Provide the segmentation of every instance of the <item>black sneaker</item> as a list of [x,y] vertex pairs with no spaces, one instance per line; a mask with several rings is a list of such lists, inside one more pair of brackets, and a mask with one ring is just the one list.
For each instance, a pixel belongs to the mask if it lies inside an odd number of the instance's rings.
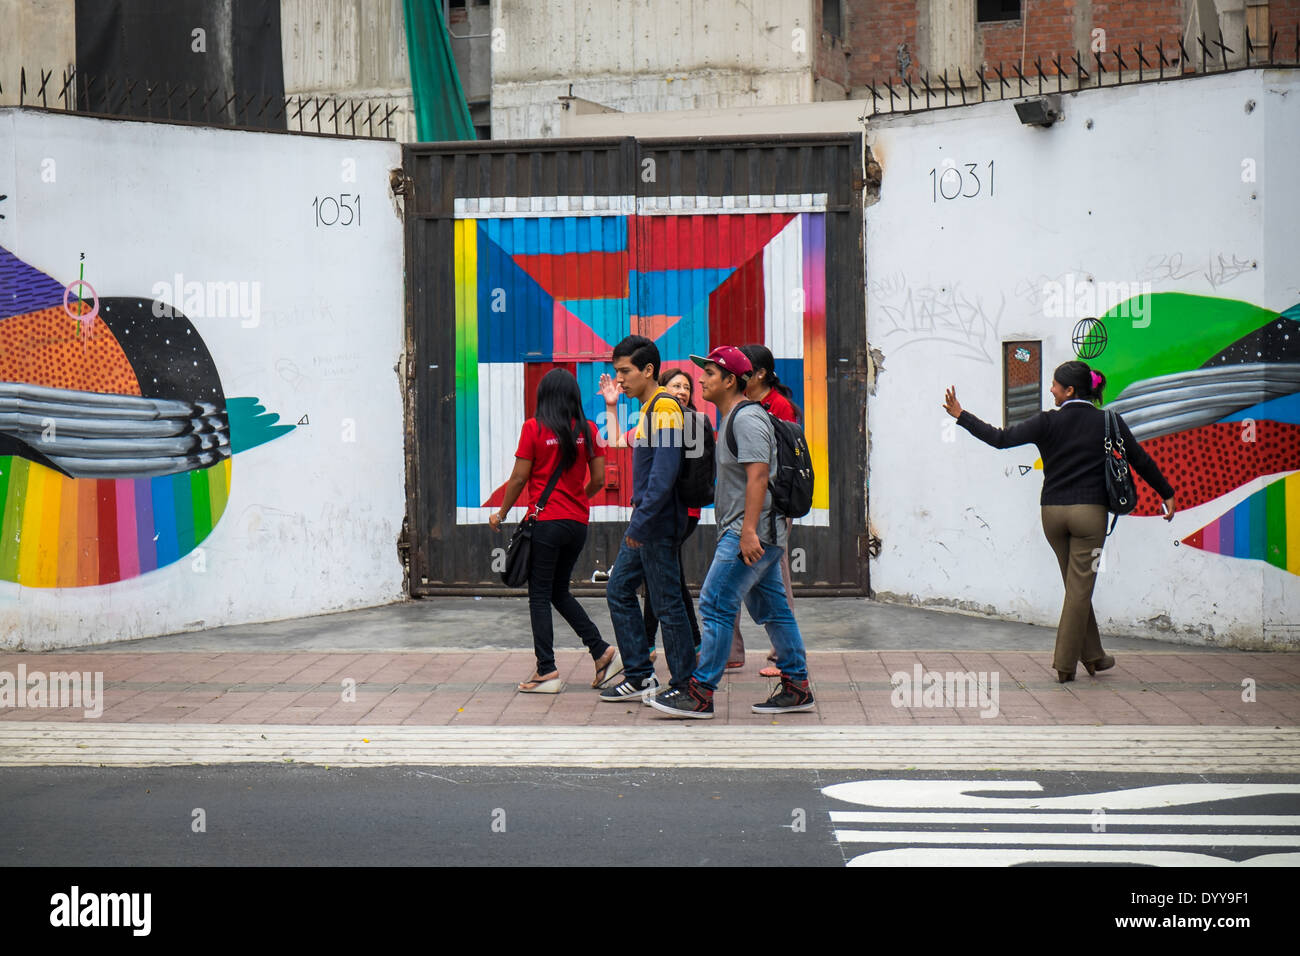
[[652,675],[641,680],[639,688],[632,678],[626,678],[621,682],[600,692],[599,699],[604,702],[617,702],[630,701],[643,698],[658,691],[660,686],[656,677]]
[[815,703],[808,680],[796,681],[782,675],[780,688],[764,702],[751,706],[752,712],[760,714],[777,714],[814,710]]
[[673,717],[682,718],[709,719],[714,718],[713,693],[699,685],[694,679],[690,679],[686,691],[674,688],[647,700],[649,705],[655,709]]

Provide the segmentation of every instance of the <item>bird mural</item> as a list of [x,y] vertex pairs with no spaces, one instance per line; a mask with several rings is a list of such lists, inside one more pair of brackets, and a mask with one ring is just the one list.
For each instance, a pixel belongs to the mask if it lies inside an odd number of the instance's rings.
[[[1263,484],[1180,543],[1226,557],[1258,560],[1300,576],[1300,303],[1279,313],[1248,302],[1218,297],[1159,292],[1151,297],[1148,322],[1119,322],[1124,303],[1106,315],[1110,346],[1098,364],[1107,373],[1108,408],[1119,412],[1177,490],[1179,508],[1186,509],[1218,500],[1262,478]],[[1138,503],[1133,516],[1160,515],[1160,497],[1137,476]]]
[[126,580],[172,564],[190,553],[212,532],[225,509],[230,492],[233,454],[293,431],[253,398],[226,398],[215,361],[194,324],[173,308],[158,308],[151,297],[100,297],[81,279],[65,285],[0,246],[0,579],[31,587],[84,587]]

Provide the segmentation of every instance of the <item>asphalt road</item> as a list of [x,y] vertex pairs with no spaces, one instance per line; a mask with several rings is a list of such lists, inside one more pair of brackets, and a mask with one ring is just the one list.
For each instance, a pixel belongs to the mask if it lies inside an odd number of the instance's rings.
[[[100,768],[41,767],[0,769],[0,866],[529,866],[538,865],[839,866],[889,862],[894,865],[1122,864],[1189,865],[1271,859],[1273,865],[1300,865],[1300,777],[1085,773],[649,770],[594,770],[521,767],[348,769],[259,764],[220,767]],[[1223,785],[1253,783],[1262,790],[1241,799]],[[1004,793],[1006,781],[1027,781]]]

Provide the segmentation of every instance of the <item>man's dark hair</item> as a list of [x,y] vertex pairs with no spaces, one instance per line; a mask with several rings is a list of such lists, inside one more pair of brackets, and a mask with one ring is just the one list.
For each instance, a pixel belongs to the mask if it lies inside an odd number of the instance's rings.
[[652,340],[643,336],[635,335],[629,335],[622,340],[614,347],[612,355],[612,362],[621,357],[628,357],[634,366],[639,370],[643,370],[648,366],[653,366],[652,378],[660,372],[661,362],[659,350]]

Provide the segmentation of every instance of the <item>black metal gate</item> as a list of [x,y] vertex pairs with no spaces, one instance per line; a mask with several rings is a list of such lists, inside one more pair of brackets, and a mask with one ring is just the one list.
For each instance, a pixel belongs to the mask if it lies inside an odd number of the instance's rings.
[[[819,476],[813,513],[791,535],[791,563],[795,589],[816,593],[866,594],[866,371],[863,257],[862,147],[860,134],[763,138],[563,140],[429,144],[404,146],[406,204],[408,517],[410,593],[502,592],[498,576],[505,540],[486,525],[513,462],[514,444],[541,374],[557,365],[573,370],[591,404],[590,417],[605,426],[595,383],[600,371],[610,371],[609,347],[633,330],[657,340],[666,366],[690,367],[687,354],[725,343],[763,342],[773,350],[780,379],[794,387]],[[613,562],[626,520],[631,462],[612,448],[607,458],[612,487],[594,501],[589,542],[576,572],[580,583]],[[708,512],[684,553],[688,580],[699,585],[714,548]]]

